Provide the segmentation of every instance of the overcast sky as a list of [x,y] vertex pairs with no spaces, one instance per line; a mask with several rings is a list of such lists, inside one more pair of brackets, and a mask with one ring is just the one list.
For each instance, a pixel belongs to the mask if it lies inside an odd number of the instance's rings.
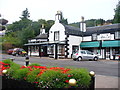
[[23,9],[24,11],[27,7],[30,13],[30,19],[34,21],[37,21],[39,19],[51,20],[55,20],[55,15],[58,10],[61,10],[63,13],[64,18],[66,18],[68,19],[68,23],[77,22],[79,22],[82,15],[83,16],[85,17],[85,20],[92,19],[97,19],[101,18],[106,20],[111,19],[113,19],[115,12],[114,14],[114,9],[115,9],[117,4],[119,0],[0,0],[0,14],[3,16],[0,18],[4,18],[8,20],[10,24],[11,23],[20,20],[19,16],[20,17],[21,16]]

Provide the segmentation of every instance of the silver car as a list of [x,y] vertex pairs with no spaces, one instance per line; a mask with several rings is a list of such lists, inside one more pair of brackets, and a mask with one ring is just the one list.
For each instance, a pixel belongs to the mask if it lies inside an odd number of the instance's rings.
[[81,50],[79,51],[75,53],[74,52],[72,56],[73,60],[79,60],[77,61],[86,60],[92,60],[97,61],[98,60],[98,56],[95,54],[87,50]]

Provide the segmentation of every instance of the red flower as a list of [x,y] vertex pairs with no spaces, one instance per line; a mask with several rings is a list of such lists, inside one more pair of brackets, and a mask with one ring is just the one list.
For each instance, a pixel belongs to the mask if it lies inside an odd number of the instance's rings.
[[32,66],[37,69],[37,68],[42,69],[47,69],[46,66]]
[[67,83],[70,81],[68,80],[64,81]]
[[25,66],[23,66],[19,69],[26,68],[26,66]]
[[68,77],[71,77],[71,75],[68,75]]
[[34,83],[39,84],[37,83],[40,83],[35,81]]
[[24,77],[24,80],[26,80],[26,77]]

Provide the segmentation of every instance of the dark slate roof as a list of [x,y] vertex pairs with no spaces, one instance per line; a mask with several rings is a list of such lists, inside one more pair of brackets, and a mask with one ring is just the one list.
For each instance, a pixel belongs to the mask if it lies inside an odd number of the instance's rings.
[[44,34],[39,34],[39,35],[34,38],[36,39],[47,39],[48,38],[48,34],[46,33]]
[[81,33],[80,28],[75,27],[68,25],[64,25],[65,29],[65,34],[78,36],[82,36],[82,31]]
[[120,31],[120,22],[119,24],[105,25],[101,26],[89,27],[86,28],[86,32],[82,32],[81,33],[80,28],[75,27],[67,25],[63,25],[65,26],[65,31],[66,29],[65,33],[71,35],[82,36],[82,35],[86,36],[90,36],[95,33],[99,34],[104,33],[114,33],[116,31]]

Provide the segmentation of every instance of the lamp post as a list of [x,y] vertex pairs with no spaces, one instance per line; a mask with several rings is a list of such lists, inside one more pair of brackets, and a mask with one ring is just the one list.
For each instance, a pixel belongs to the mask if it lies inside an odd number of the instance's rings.
[[91,77],[91,85],[90,86],[91,90],[94,90],[95,86],[95,72],[94,71],[90,71],[89,74]]

